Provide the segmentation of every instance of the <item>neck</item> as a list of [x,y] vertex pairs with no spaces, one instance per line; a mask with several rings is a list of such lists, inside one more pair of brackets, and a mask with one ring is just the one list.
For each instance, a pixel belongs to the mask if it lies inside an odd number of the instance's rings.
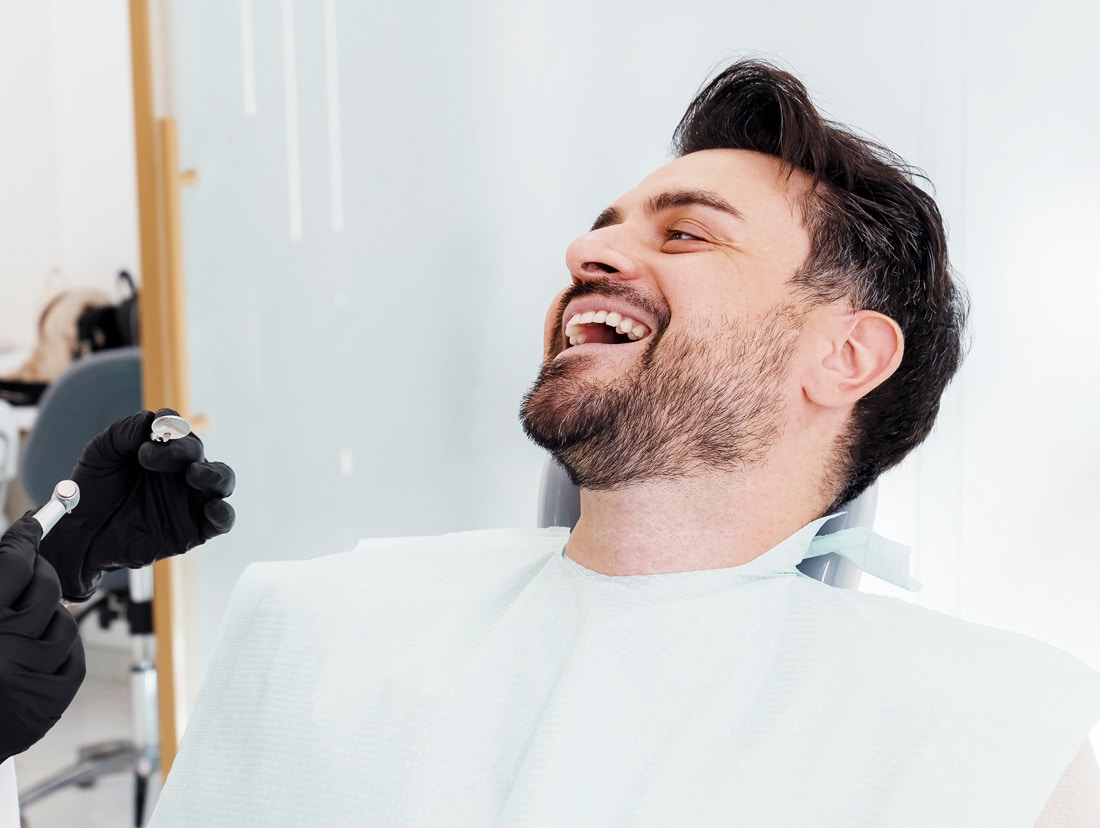
[[815,485],[805,474],[793,475],[774,464],[766,464],[747,473],[709,473],[672,481],[651,481],[632,484],[616,491],[581,491],[581,516],[565,547],[569,557],[586,568],[607,575],[655,574],[724,568],[744,564],[762,554],[817,517],[824,506]]

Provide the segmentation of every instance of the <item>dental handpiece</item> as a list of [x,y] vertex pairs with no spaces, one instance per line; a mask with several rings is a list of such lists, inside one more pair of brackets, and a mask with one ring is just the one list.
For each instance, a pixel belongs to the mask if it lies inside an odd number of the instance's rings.
[[39,522],[43,530],[42,535],[43,539],[62,517],[72,511],[78,505],[80,494],[79,486],[73,480],[63,480],[55,485],[51,499],[32,516]]

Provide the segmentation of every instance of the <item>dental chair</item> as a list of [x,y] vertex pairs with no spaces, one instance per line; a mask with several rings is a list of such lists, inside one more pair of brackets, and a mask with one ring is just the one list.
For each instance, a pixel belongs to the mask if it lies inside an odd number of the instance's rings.
[[[142,826],[149,781],[159,759],[156,680],[152,618],[152,574],[149,568],[106,573],[96,594],[73,614],[79,624],[95,617],[104,629],[116,618],[125,616],[130,628],[132,655],[130,675],[134,739],[122,739],[78,748],[78,761],[19,793],[20,809],[70,785],[89,786],[102,775],[130,771],[134,772],[134,826]],[[26,493],[37,505],[47,502],[57,481],[68,478],[86,442],[113,422],[142,408],[141,355],[140,347],[122,347],[95,352],[74,362],[64,373],[52,382],[40,400],[38,414],[25,446],[21,476]]]
[[[562,467],[552,458],[548,458],[544,466],[540,486],[538,517],[538,526],[542,528],[557,526],[572,528],[580,517],[580,501],[579,490]],[[797,567],[804,574],[830,586],[857,589],[862,574],[859,568],[838,554],[830,553],[802,561]],[[877,501],[877,483],[844,507],[844,512],[826,522],[817,535],[827,535],[852,527],[873,525]]]

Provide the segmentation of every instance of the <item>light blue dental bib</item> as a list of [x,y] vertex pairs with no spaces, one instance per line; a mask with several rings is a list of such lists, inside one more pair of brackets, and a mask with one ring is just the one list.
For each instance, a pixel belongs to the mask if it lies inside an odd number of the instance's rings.
[[[474,532],[441,537],[363,542],[354,552],[304,562],[254,565],[241,577],[181,749],[151,825],[156,826],[754,826],[988,826],[1029,828],[1100,713],[1100,676],[1066,654],[1020,636],[965,623],[888,598],[826,587],[794,569],[812,547],[813,524],[744,566],[714,571],[614,578],[590,572],[562,555],[564,530]],[[813,542],[813,551],[839,552],[907,582],[899,550],[857,533]]]

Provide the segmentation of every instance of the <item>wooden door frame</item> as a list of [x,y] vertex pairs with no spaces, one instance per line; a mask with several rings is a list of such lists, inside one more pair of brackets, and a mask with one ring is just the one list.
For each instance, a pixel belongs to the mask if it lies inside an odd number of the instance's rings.
[[[158,0],[129,0],[141,274],[140,315],[142,358],[143,404],[149,410],[167,406],[191,417],[187,368],[185,303],[180,210],[181,175],[178,162],[177,125],[171,113],[157,112],[157,63],[167,57],[157,54],[151,5]],[[154,594],[153,607],[158,683],[159,738],[162,774],[166,777],[176,754],[182,719],[177,699],[186,698],[182,665],[184,627],[178,615],[183,604],[179,597],[179,560],[169,558],[154,565]]]

